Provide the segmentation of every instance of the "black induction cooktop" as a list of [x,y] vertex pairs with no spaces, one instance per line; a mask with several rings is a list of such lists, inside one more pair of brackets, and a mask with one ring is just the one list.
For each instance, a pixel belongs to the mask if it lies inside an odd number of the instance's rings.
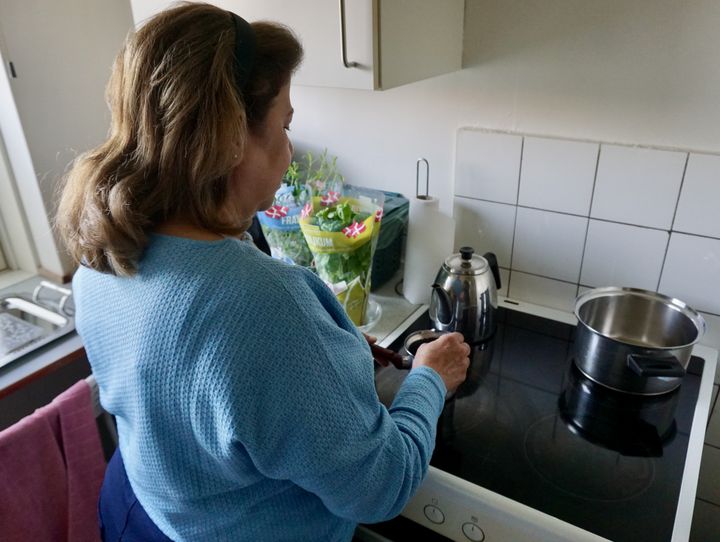
[[[704,361],[694,355],[679,389],[660,396],[644,397],[614,392],[587,379],[572,365],[574,326],[541,317],[500,308],[496,333],[488,342],[474,347],[467,380],[446,403],[438,425],[437,437],[432,466],[606,538],[620,542],[665,541],[671,538],[695,407]],[[376,385],[380,400],[388,406],[408,372],[389,367],[376,369]],[[432,328],[427,312],[419,317],[389,348],[400,350],[406,335],[415,330]]]

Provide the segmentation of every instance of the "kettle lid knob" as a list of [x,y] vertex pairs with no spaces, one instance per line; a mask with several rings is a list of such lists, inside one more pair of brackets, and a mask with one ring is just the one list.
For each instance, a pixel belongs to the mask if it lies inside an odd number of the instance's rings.
[[468,246],[464,246],[459,249],[459,250],[462,260],[471,260],[474,253],[474,249]]

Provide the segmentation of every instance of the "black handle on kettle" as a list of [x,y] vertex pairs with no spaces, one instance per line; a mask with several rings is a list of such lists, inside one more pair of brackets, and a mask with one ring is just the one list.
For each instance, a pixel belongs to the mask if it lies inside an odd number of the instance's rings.
[[676,357],[672,356],[657,357],[645,356],[630,353],[627,357],[627,366],[637,375],[643,377],[651,377],[655,376],[664,377],[682,377],[686,374],[686,370]]
[[453,310],[450,298],[447,292],[438,284],[434,283],[432,286],[432,295],[436,301],[437,318],[442,325],[450,325],[453,321]]
[[492,252],[488,252],[483,255],[489,265],[491,270],[498,290],[501,288],[501,278],[498,264],[496,255]]

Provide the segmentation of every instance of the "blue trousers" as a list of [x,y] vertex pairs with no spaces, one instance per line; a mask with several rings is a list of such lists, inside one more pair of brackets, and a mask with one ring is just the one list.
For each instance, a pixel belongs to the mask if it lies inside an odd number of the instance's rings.
[[118,448],[113,455],[107,467],[100,495],[98,510],[102,538],[103,542],[172,542],[172,540],[162,533],[149,517],[137,499],[130,485],[124,466],[122,458]]

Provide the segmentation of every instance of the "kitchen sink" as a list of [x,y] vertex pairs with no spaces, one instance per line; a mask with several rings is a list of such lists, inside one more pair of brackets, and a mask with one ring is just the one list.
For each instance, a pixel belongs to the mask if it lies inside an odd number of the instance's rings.
[[0,298],[0,368],[73,331],[75,327],[72,311],[65,307],[69,291],[57,307],[39,299],[39,288],[31,298],[22,294],[11,294]]

